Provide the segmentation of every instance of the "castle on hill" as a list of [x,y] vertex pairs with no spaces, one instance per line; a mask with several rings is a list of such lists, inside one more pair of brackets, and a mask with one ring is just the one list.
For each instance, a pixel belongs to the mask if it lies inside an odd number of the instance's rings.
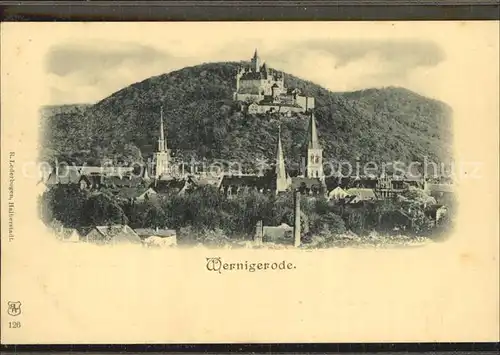
[[300,112],[304,113],[313,110],[315,106],[314,97],[304,96],[298,88],[287,88],[284,83],[284,73],[270,68],[262,61],[261,61],[256,49],[249,66],[244,66],[240,67],[236,75],[236,88],[233,99],[247,104],[248,112],[252,114],[258,113],[277,112],[289,115],[294,112]]

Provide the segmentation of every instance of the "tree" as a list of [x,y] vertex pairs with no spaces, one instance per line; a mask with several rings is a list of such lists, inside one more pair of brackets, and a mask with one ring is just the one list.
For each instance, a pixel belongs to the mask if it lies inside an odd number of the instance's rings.
[[361,233],[365,231],[365,211],[359,208],[360,209],[354,209],[346,213],[346,219],[345,223],[349,230],[350,230],[356,233]]
[[429,233],[433,229],[434,223],[430,218],[426,216],[423,209],[413,209],[409,214],[412,218],[411,231],[418,235],[425,235]]
[[412,186],[408,186],[410,187],[400,195],[403,197],[403,201],[407,201],[413,204],[418,205],[427,205],[436,204],[436,200],[425,191],[421,189]]
[[147,209],[143,223],[143,227],[157,228],[167,228],[167,220],[166,215],[162,208],[155,204],[150,204]]
[[333,234],[342,234],[346,232],[346,227],[344,222],[342,218],[334,213],[333,212],[329,212],[324,214],[320,216],[319,222],[321,226],[319,230],[326,230]]
[[57,232],[61,231],[64,226],[62,222],[56,219],[53,219],[50,223],[49,227],[54,231]]
[[424,190],[413,187],[411,187],[406,191],[404,192],[399,200],[401,210],[405,212],[411,219],[411,231],[417,234],[426,234],[433,228],[433,224],[432,220],[424,214],[426,206],[432,204],[436,204],[436,200],[425,192]]
[[126,143],[123,147],[121,153],[121,158],[125,163],[132,164],[141,164],[143,163],[143,159],[141,151],[135,144],[131,143]]
[[86,225],[92,226],[101,225],[128,224],[128,219],[121,207],[107,195],[103,193],[98,193],[87,200],[84,206],[83,220],[85,221]]
[[56,185],[45,191],[40,200],[40,207],[43,221],[48,224],[54,219],[58,220],[66,227],[76,228],[82,226],[82,215],[84,211],[84,206],[88,196],[86,192],[81,190],[76,186]]
[[368,218],[370,225],[375,229],[382,232],[388,232],[393,230],[396,225],[396,220],[390,216],[394,216],[394,213],[401,210],[401,206],[397,203],[389,198],[385,200],[377,201],[376,202],[370,212]]
[[[294,222],[295,214],[294,210],[289,208],[285,210],[282,216],[281,221],[277,224],[285,223],[291,226],[294,226]],[[300,220],[301,234],[308,233],[309,231],[309,219],[307,215],[307,214],[302,211],[301,210],[300,216]]]

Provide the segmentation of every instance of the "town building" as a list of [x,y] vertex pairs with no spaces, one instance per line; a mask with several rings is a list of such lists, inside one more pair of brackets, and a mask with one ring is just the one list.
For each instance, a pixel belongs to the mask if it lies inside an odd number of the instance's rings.
[[279,126],[278,131],[278,135],[275,166],[273,171],[267,171],[264,175],[248,174],[238,174],[234,175],[230,174],[224,175],[220,183],[219,189],[227,196],[230,197],[240,192],[253,190],[262,193],[277,194],[289,190],[292,184],[292,180],[289,175],[286,169],[281,139],[281,129]]
[[139,186],[137,187],[123,187],[117,190],[114,196],[119,200],[126,202],[132,203],[148,201],[152,200],[156,197],[157,193],[153,188],[145,186]]
[[323,150],[319,142],[315,118],[314,113],[311,113],[310,118],[308,132],[308,139],[306,159],[306,178],[318,178],[324,181],[323,160]]
[[434,197],[437,203],[447,205],[453,205],[456,203],[455,198],[456,200],[454,185],[450,184],[436,183],[430,183],[426,181],[424,184],[424,189],[430,196]]
[[347,195],[348,200],[349,199],[348,203],[355,204],[362,201],[372,201],[377,200],[377,197],[373,189],[367,188],[351,188],[346,191]]
[[256,224],[255,233],[253,239],[254,245],[261,245],[264,243],[283,243],[287,244],[292,242],[293,227],[292,227],[285,223],[281,223],[280,225],[276,226],[267,226],[263,225],[263,221],[259,220]]
[[348,195],[348,193],[343,189],[339,186],[337,186],[332,190],[328,192],[327,198],[330,200],[335,200],[333,201],[340,200],[341,200],[347,197]]
[[139,236],[142,240],[144,245],[148,247],[162,247],[173,246],[177,245],[177,235],[176,231],[172,229],[150,228],[138,228],[134,230]]
[[256,49],[249,66],[244,66],[240,67],[236,75],[236,90],[234,93],[234,100],[243,102],[247,104],[248,112],[252,114],[258,113],[277,112],[285,114],[290,114],[293,112],[307,112],[314,109],[315,105],[314,98],[302,95],[300,90],[295,88],[287,88],[284,83],[284,73],[270,68],[260,58]]
[[118,244],[142,244],[141,238],[137,234],[134,230],[127,225],[113,225],[109,226],[96,226],[91,229],[85,236],[81,238],[81,241],[91,243],[102,245],[107,244],[115,245]]
[[163,108],[162,106],[160,116],[160,135],[158,141],[158,148],[154,155],[153,159],[154,169],[154,173],[155,179],[159,179],[170,175],[170,151],[167,145],[167,141],[165,137],[163,118]]
[[439,204],[433,204],[431,205],[426,207],[424,212],[426,216],[430,218],[436,226],[446,215],[447,215],[448,211],[447,207],[443,205]]
[[58,240],[65,242],[73,242],[71,243],[79,242],[80,238],[80,235],[78,231],[74,228],[70,228],[62,227],[62,226],[57,230],[55,230],[56,236]]
[[286,170],[284,156],[282,147],[281,136],[281,126],[279,126],[278,139],[277,150],[276,165],[275,169],[276,181],[275,192],[278,193],[286,191],[289,189],[292,183],[292,180]]
[[308,133],[308,139],[305,146],[305,158],[307,163],[305,173],[300,176],[291,177],[286,168],[281,138],[281,128],[278,129],[278,134],[275,166],[273,171],[268,171],[261,176],[253,174],[224,175],[220,185],[220,189],[226,196],[231,196],[241,191],[255,190],[264,193],[271,193],[276,194],[287,191],[293,190],[297,190],[306,195],[322,195],[326,194],[326,188],[324,180],[322,149],[319,142],[314,114],[311,112]]
[[182,178],[173,178],[158,180],[153,181],[150,186],[157,194],[162,195],[178,195],[183,194],[193,185],[189,177],[184,177]]

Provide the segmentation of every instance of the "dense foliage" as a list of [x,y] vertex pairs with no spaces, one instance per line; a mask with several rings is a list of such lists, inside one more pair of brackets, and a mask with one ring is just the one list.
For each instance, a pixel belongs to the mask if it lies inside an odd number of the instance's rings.
[[[185,194],[164,195],[152,200],[141,202],[118,202],[105,192],[92,193],[59,185],[45,192],[40,199],[42,218],[48,226],[56,220],[66,227],[80,228],[95,225],[128,224],[133,228],[172,228],[180,231],[179,242],[186,243],[203,240],[209,236],[221,242],[217,237],[230,240],[249,240],[254,236],[256,223],[262,219],[263,225],[276,226],[285,223],[293,227],[294,218],[292,194],[267,195],[252,191],[227,198],[216,189],[210,186],[190,191]],[[421,190],[409,189],[399,199],[375,201],[356,206],[352,206],[328,200],[322,197],[314,198],[304,196],[301,200],[301,229],[306,240],[316,236],[335,236],[349,231],[362,235],[374,231],[393,234],[395,230],[404,230],[406,235],[429,235],[433,228],[433,223],[424,213],[425,205],[436,202]]]
[[[145,159],[150,157],[158,137],[160,106],[164,108],[168,146],[179,159],[198,158],[236,160],[250,164],[259,158],[274,159],[278,123],[276,115],[250,115],[240,111],[240,104],[232,101],[238,63],[213,63],[189,67],[170,73],[150,78],[121,90],[91,107],[63,110],[44,119],[44,137],[41,158],[51,161],[55,158],[78,162],[87,161],[95,162],[106,158],[127,161],[135,160],[139,154]],[[306,94],[316,98],[316,117],[325,159],[373,161],[422,161],[424,156],[437,161],[448,161],[451,155],[451,110],[443,103],[423,97],[402,88],[372,89],[347,93],[333,93],[313,83],[285,74],[286,85],[300,88]],[[283,148],[289,166],[299,163],[306,134],[307,120],[302,114],[291,118],[281,118]]]

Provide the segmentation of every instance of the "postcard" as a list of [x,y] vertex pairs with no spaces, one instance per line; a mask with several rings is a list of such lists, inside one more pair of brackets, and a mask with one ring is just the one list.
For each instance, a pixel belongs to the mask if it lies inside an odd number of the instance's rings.
[[7,344],[393,342],[475,342],[499,340],[499,21],[341,22],[1,23],[1,342]]

